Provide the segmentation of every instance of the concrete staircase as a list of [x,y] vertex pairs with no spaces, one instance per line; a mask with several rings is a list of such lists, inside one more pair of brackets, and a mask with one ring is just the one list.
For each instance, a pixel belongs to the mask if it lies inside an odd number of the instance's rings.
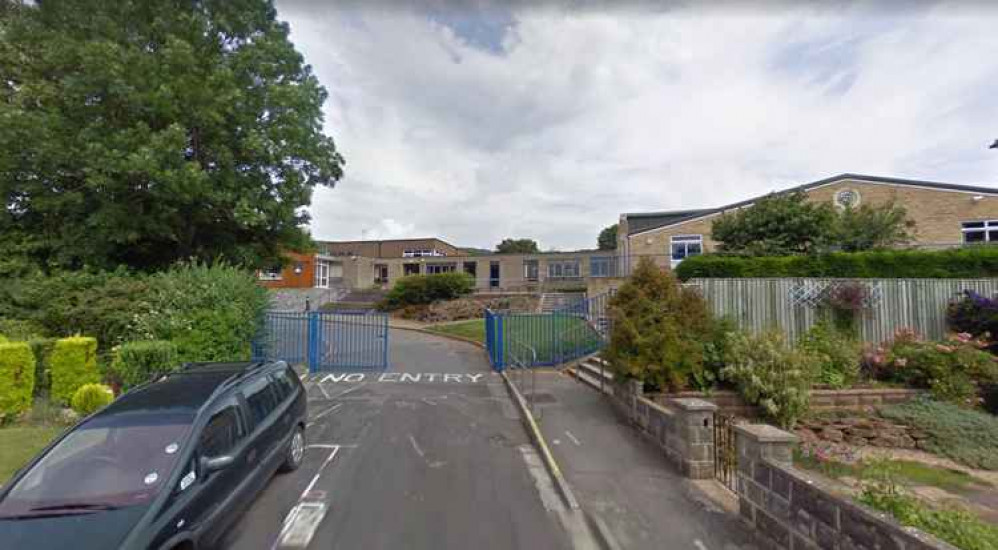
[[585,297],[584,293],[574,292],[547,292],[542,294],[538,307],[538,313],[550,313],[554,311],[561,310],[574,304],[581,302]]
[[610,370],[607,362],[597,355],[593,355],[584,359],[568,370],[579,380],[599,390],[607,392],[611,391],[611,387],[614,377]]

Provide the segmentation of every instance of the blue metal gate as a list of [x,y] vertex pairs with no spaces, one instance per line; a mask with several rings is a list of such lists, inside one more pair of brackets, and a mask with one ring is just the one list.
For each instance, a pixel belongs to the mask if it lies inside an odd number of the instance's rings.
[[609,339],[611,324],[609,313],[609,302],[612,292],[589,298],[550,313],[495,312],[487,309],[485,315],[486,347],[493,370],[502,371],[508,366],[521,367],[556,366],[595,353],[604,347]]
[[284,360],[291,364],[306,364],[310,372],[329,370],[385,370],[388,365],[388,353],[389,335],[387,314],[369,311],[301,312],[288,312],[272,311],[266,313],[260,336],[253,343],[253,358],[260,360]]

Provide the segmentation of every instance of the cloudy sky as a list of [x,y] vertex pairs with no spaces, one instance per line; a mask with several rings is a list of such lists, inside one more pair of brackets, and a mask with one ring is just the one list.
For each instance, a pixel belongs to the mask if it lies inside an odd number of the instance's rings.
[[821,9],[736,2],[707,10],[673,4],[664,10],[634,3],[611,9],[526,8],[512,3],[462,2],[476,7],[453,8],[454,0],[437,0],[412,9],[400,4],[277,0],[279,16],[291,24],[293,40],[327,89],[326,128],[347,160],[346,175],[335,189],[319,189],[314,196],[312,232],[318,240],[439,236],[459,245],[491,248],[505,236],[537,238],[544,250],[594,247],[597,233],[624,212],[710,207],[845,172],[923,179],[998,187],[998,151],[986,148],[998,135],[998,14],[981,3],[921,3],[900,11],[898,2],[835,5]]

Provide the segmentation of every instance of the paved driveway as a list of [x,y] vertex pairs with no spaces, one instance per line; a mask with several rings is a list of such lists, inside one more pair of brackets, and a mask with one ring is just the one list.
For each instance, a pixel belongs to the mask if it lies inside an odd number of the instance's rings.
[[307,430],[308,446],[303,466],[293,474],[276,476],[226,539],[228,548],[244,550],[281,548],[346,549],[555,549],[572,547],[558,516],[558,502],[545,479],[500,379],[490,371],[483,351],[471,345],[412,332],[395,330],[391,332],[391,368],[383,373],[334,373],[308,378],[310,423]]

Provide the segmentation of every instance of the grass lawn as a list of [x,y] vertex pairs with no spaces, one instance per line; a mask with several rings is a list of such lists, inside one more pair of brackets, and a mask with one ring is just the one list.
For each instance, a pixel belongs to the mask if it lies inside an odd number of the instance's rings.
[[[987,483],[964,472],[908,460],[891,460],[898,483],[908,486],[932,486],[956,493],[975,488],[988,487]],[[847,477],[862,479],[867,475],[871,466],[861,461],[851,464],[832,459],[817,460],[813,455],[805,457],[798,449],[794,456],[794,464],[799,468],[818,472],[828,477],[836,479]]]
[[[549,364],[559,362],[559,359],[570,356],[575,357],[597,351],[600,340],[599,335],[585,320],[575,316],[567,315],[510,314],[503,317],[503,344],[507,363],[511,361],[514,355],[526,361],[531,361],[536,351],[536,364]],[[460,336],[485,343],[485,319],[475,319],[463,322],[434,325],[427,329],[431,331]]]
[[480,342],[485,344],[485,326],[484,319],[476,319],[461,322],[436,325],[429,327],[428,330],[439,333],[458,336]]
[[22,466],[53,439],[64,430],[65,426],[39,425],[26,425],[0,428],[0,484],[4,483],[13,475],[16,470]]

